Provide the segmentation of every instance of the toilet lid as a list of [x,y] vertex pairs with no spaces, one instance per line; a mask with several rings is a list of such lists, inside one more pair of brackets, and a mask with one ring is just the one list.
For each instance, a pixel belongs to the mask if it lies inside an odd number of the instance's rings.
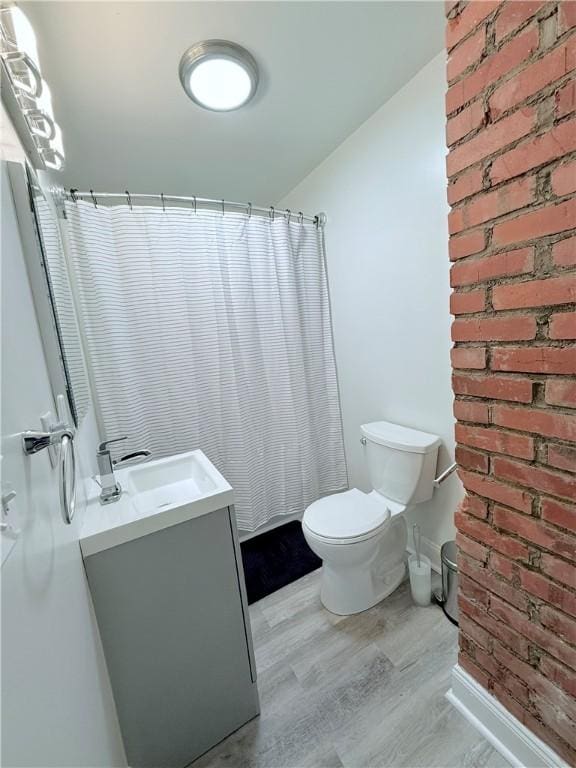
[[351,539],[363,537],[380,528],[389,521],[391,514],[387,506],[355,488],[346,492],[334,494],[321,499],[310,505],[304,513],[303,522],[311,532],[323,538],[338,539]]

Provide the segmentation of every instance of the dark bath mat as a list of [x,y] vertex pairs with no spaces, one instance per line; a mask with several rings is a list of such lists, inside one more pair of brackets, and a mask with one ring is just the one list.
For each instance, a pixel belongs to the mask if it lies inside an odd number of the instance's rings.
[[253,603],[320,567],[322,562],[311,550],[305,540],[300,521],[293,521],[241,543],[241,549],[249,605]]

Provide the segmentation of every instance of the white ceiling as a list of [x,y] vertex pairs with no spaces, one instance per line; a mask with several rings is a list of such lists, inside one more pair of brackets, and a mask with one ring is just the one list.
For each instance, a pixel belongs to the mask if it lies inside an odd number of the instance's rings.
[[[42,70],[52,90],[55,113],[63,131],[67,161],[62,183],[82,189],[192,195],[252,201],[259,204],[276,203],[443,47],[443,2],[343,2],[26,2],[22,4],[37,32]],[[180,56],[192,43],[208,38],[227,38],[247,47],[257,59],[261,73],[260,88],[253,102],[235,113],[213,113],[201,109],[186,97],[177,76]]]

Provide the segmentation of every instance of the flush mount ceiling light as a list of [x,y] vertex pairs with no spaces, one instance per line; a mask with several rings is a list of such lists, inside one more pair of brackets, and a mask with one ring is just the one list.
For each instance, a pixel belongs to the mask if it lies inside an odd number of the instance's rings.
[[255,94],[258,83],[258,69],[255,60],[247,50],[232,42],[220,40],[210,40],[197,43],[188,49],[181,58],[179,69],[180,80],[185,91],[190,98],[201,107],[214,111],[232,111],[246,104]]

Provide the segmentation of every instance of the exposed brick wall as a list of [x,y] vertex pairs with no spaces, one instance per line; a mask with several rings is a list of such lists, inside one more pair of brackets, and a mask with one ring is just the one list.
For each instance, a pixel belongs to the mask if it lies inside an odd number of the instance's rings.
[[576,2],[475,0],[447,3],[447,111],[449,220],[454,348],[452,354],[458,464],[467,495],[456,519],[460,552],[460,664],[522,722],[560,754],[572,766],[576,761],[576,343]]

